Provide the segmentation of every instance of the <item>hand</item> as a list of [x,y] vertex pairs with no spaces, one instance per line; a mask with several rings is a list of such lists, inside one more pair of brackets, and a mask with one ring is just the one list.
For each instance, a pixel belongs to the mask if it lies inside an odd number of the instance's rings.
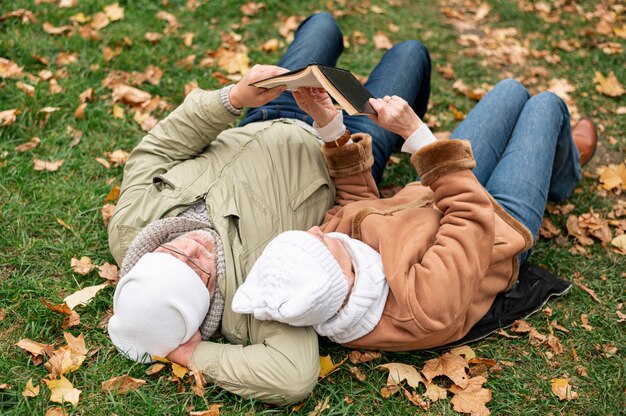
[[166,356],[167,359],[178,364],[189,368],[190,360],[193,353],[199,344],[202,340],[201,336],[200,331],[197,331],[186,343],[182,344]]
[[395,96],[386,96],[383,98],[370,98],[369,102],[372,107],[377,113],[377,115],[368,115],[372,120],[382,127],[401,136],[406,140],[409,136],[423,124],[422,120],[417,115],[408,103],[400,97]]
[[266,65],[254,65],[246,74],[230,91],[229,99],[235,108],[252,107],[257,107],[263,105],[276,98],[287,88],[280,86],[269,89],[265,89],[251,86],[249,84],[254,82],[284,73],[289,71],[287,69],[276,66]]
[[313,88],[303,87],[293,91],[293,95],[297,103],[301,109],[311,116],[320,127],[324,127],[335,118],[339,111],[335,107],[327,92],[323,88],[311,87]]

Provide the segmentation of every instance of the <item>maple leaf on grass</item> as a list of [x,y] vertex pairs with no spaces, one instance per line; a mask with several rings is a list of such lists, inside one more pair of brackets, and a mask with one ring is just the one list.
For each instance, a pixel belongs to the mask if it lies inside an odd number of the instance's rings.
[[468,383],[468,377],[466,371],[468,365],[466,361],[463,357],[449,353],[447,353],[439,357],[427,361],[422,369],[422,373],[429,382],[435,377],[443,375],[451,379],[454,383],[462,388],[466,387]]
[[551,390],[561,401],[566,400],[570,400],[574,399],[578,397],[578,393],[573,391],[571,386],[569,384],[570,378],[563,378],[561,379],[551,379]]
[[15,122],[16,120],[16,116],[20,113],[20,109],[12,109],[8,110],[0,111],[0,125],[5,126],[9,125]]
[[407,384],[414,388],[418,388],[420,382],[424,384],[426,383],[420,374],[414,366],[400,363],[388,363],[386,364],[382,364],[376,367],[386,369],[389,373],[386,385],[387,390],[391,394],[395,394],[399,389],[399,385],[406,379]]
[[469,413],[473,416],[485,416],[490,414],[489,409],[484,405],[492,399],[492,394],[490,390],[482,387],[482,385],[488,380],[481,376],[480,376],[469,379],[465,388],[462,388],[456,385],[454,385],[448,390],[455,395],[451,400],[455,411],[465,413]]
[[210,404],[208,410],[202,411],[192,411],[190,412],[190,416],[219,416],[220,414],[220,409],[222,406],[222,404]]
[[36,342],[26,338],[21,340],[17,343],[15,345],[22,349],[26,352],[33,357],[33,361],[40,361],[35,363],[38,364],[43,362],[41,356],[44,355],[51,356],[54,350],[54,346],[50,344],[45,344]]
[[471,362],[469,361],[477,357],[476,356],[476,355],[472,348],[467,345],[457,347],[453,348],[449,351],[452,354],[462,356],[464,357],[466,361]]
[[319,356],[320,364],[320,369],[319,380],[320,380],[326,377],[337,370],[341,365],[345,363],[348,358],[347,356],[341,361],[336,364],[334,364],[329,354],[325,356]]
[[32,150],[40,146],[41,142],[41,140],[37,137],[32,137],[29,141],[15,147],[15,151],[19,152],[23,152],[27,151]]
[[119,281],[119,271],[116,265],[111,264],[105,261],[104,265],[98,266],[99,273],[98,271],[99,276],[111,282],[115,283]]
[[73,326],[80,324],[80,318],[79,314],[68,307],[65,303],[56,305],[49,302],[42,298],[39,300],[49,309],[54,312],[66,315],[62,325],[62,329],[66,329]]
[[613,97],[618,97],[626,93],[626,91],[618,80],[613,71],[610,72],[608,76],[604,77],[604,76],[600,71],[596,71],[594,81],[599,85],[596,85],[596,90],[601,93],[608,96]]
[[109,283],[103,283],[103,284],[92,286],[86,287],[80,290],[75,292],[63,299],[70,309],[74,309],[77,305],[87,305],[96,295],[99,291],[109,285]]
[[357,350],[353,350],[348,355],[350,362],[354,364],[364,363],[381,358],[381,353],[376,351],[369,351],[361,352]]
[[59,168],[64,162],[64,160],[52,161],[46,161],[38,159],[36,155],[33,160],[34,165],[33,166],[34,170],[39,171],[48,171],[53,172],[59,169]]
[[51,407],[46,411],[45,416],[68,416],[68,414],[63,408],[57,407]]
[[58,403],[62,403],[69,402],[75,407],[78,403],[81,390],[74,388],[71,382],[61,375],[60,378],[56,380],[45,380],[46,383],[51,392],[50,401]]
[[374,36],[374,42],[376,49],[383,50],[391,49],[393,46],[393,44],[385,33],[378,31]]
[[73,257],[71,260],[71,267],[74,272],[81,275],[85,275],[91,272],[95,267],[92,262],[91,258],[87,256],[84,256],[79,259]]
[[101,390],[106,391],[110,391],[116,394],[122,395],[132,390],[136,390],[145,384],[147,384],[145,380],[133,378],[129,376],[125,375],[106,380],[101,383]]
[[39,394],[40,390],[40,386],[34,386],[32,382],[32,378],[30,379],[29,379],[23,391],[22,392],[22,396],[27,398],[32,397],[37,397]]

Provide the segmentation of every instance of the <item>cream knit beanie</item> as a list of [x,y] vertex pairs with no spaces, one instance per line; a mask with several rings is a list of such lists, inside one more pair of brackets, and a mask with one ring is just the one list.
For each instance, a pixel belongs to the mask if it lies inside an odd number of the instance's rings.
[[307,326],[330,319],[340,308],[348,293],[348,283],[337,261],[326,246],[316,237],[305,231],[287,231],[279,235],[268,244],[253,266],[245,281],[238,289],[233,299],[232,308],[234,312],[253,314],[257,320],[273,320],[297,326]]
[[113,302],[114,315],[109,320],[108,329],[111,340],[120,352],[135,361],[142,363],[151,362],[154,355],[164,357],[180,345],[188,341],[198,330],[208,311],[210,302],[208,291],[201,279],[188,265],[167,253],[149,253],[144,255],[120,281],[116,287]]

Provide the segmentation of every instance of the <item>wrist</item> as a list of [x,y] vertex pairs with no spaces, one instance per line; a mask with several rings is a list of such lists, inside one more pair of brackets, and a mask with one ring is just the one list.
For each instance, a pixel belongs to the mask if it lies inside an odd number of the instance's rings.
[[421,120],[419,120],[415,123],[414,123],[401,134],[401,135],[405,141],[414,133],[424,124]]
[[322,128],[325,127],[335,119],[340,112],[337,110],[333,111],[325,111],[322,113],[313,117],[317,125]]
[[235,109],[240,110],[244,107],[244,103],[242,101],[240,97],[238,88],[238,84],[235,84],[229,91],[228,98],[231,104]]

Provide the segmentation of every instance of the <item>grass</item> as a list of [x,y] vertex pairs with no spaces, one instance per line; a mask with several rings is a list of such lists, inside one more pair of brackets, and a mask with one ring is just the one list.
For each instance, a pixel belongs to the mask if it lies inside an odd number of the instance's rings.
[[[187,71],[174,63],[192,53],[202,56],[220,46],[219,30],[227,32],[242,21],[241,2],[221,0],[204,2],[192,13],[182,0],[120,2],[125,9],[125,18],[101,30],[99,41],[46,34],[40,27],[46,20],[59,27],[80,11],[89,16],[101,10],[108,2],[89,0],[73,8],[16,0],[0,14],[20,8],[32,10],[40,22],[22,25],[17,18],[0,22],[0,56],[16,62],[32,75],[46,67],[32,57],[33,53],[48,58],[52,72],[63,68],[53,62],[59,52],[78,52],[78,60],[67,66],[67,78],[57,77],[64,91],[53,96],[44,80],[38,84],[33,98],[17,88],[15,79],[0,80],[0,111],[19,107],[17,121],[0,129],[0,180],[0,306],[7,314],[0,322],[0,382],[12,385],[0,391],[0,415],[41,415],[52,406],[45,385],[37,398],[26,399],[20,395],[29,377],[39,386],[48,371],[34,364],[15,343],[24,338],[62,346],[61,317],[44,308],[39,297],[58,303],[66,296],[83,287],[102,283],[96,272],[81,277],[70,271],[70,258],[88,255],[98,264],[112,262],[100,210],[111,187],[121,183],[122,167],[106,169],[93,159],[118,148],[130,151],[144,134],[127,111],[125,119],[113,119],[110,91],[100,83],[110,70],[142,71],[151,63],[165,72],[159,85],[143,84],[139,87],[176,105],[184,98],[183,86],[195,79],[202,88],[211,89],[220,86],[210,74],[215,70],[195,66]],[[548,360],[545,347],[531,345],[525,337],[514,339],[492,336],[472,346],[479,356],[515,363],[491,375],[486,385],[494,395],[488,406],[494,414],[555,415],[613,415],[624,411],[625,325],[617,322],[616,309],[624,300],[625,258],[595,243],[586,257],[569,253],[574,239],[564,238],[558,243],[554,240],[539,240],[532,258],[565,279],[573,280],[577,272],[602,301],[601,305],[577,287],[561,299],[549,303],[554,315],[537,314],[528,321],[545,335],[553,318],[571,332],[555,331],[566,351]],[[384,52],[374,48],[372,38],[379,29],[388,33],[393,42],[417,37],[430,48],[434,66],[451,63],[458,77],[474,88],[485,82],[492,85],[505,76],[526,76],[527,65],[501,67],[481,64],[480,57],[464,56],[457,30],[445,21],[443,6],[459,10],[459,2],[370,1],[385,13],[370,12],[361,2],[287,1],[265,0],[267,7],[235,31],[242,35],[252,62],[275,63],[285,49],[264,53],[259,46],[269,38],[278,38],[278,16],[305,15],[327,8],[327,3],[348,13],[337,20],[346,36],[358,30],[364,33],[369,44],[349,46],[338,64],[366,76]],[[131,364],[115,352],[99,322],[111,306],[112,289],[104,289],[90,305],[80,308],[81,325],[70,330],[75,335],[84,334],[88,348],[98,351],[67,377],[82,393],[78,406],[63,405],[68,412],[81,415],[188,414],[187,405],[206,410],[211,403],[222,403],[221,414],[289,414],[295,411],[246,401],[210,385],[203,399],[159,376],[145,376],[145,367]],[[607,39],[625,46],[624,39],[595,34],[596,17],[585,21],[579,13],[564,9],[559,24],[546,23],[533,12],[522,11],[516,2],[488,0],[491,9],[481,28],[516,27],[523,38],[535,31],[528,47],[558,53],[562,62],[553,65],[531,57],[528,65],[544,65],[550,73],[531,88],[538,90],[553,78],[567,78],[577,89],[571,93],[581,113],[594,117],[603,128],[598,158],[586,171],[593,173],[596,165],[624,160],[626,120],[614,112],[625,101],[596,93],[593,81],[594,71],[614,71],[619,81],[626,82],[623,55],[607,55],[594,45]],[[415,414],[416,408],[403,398],[382,399],[379,389],[385,385],[386,373],[374,367],[385,362],[401,362],[422,367],[425,361],[438,355],[439,351],[385,353],[379,361],[358,365],[368,378],[363,383],[352,377],[346,365],[320,383],[299,412],[306,414],[328,396],[330,408],[322,414]],[[467,113],[475,103],[452,88],[453,81],[433,71],[430,117],[437,117],[439,131],[451,130],[458,123],[449,108],[450,104]],[[597,193],[597,178],[585,178],[571,199],[577,216],[593,209],[606,215],[616,197]],[[110,395],[100,390],[100,382],[124,374],[149,380],[145,386],[124,396]],[[157,46],[143,39],[145,31],[162,32],[166,24],[154,17],[160,9],[174,14],[183,26],[176,35],[165,35]],[[404,155],[400,163],[390,166],[383,186],[406,183],[415,176]],[[561,402],[550,390],[551,378],[571,377],[579,398]],[[79,94],[91,86],[96,96],[82,120],[73,119]],[[33,171],[34,155],[42,160],[65,160],[58,172]],[[321,351],[339,361],[348,350],[322,341]],[[13,148],[37,135],[43,143],[36,149],[18,154]],[[430,414],[455,414],[449,400],[433,403]],[[85,132],[78,146],[71,147],[66,125]],[[576,1],[583,12],[592,14],[597,4],[609,6],[614,2]],[[581,47],[569,53],[555,46],[563,39],[580,41]],[[102,54],[103,46],[121,47],[121,54],[107,63]],[[183,47],[179,35],[190,30],[196,35],[192,49]],[[46,106],[61,107],[44,122],[38,110]],[[566,215],[547,215],[564,232]],[[606,358],[602,347],[605,343],[618,347],[617,353]],[[587,314],[592,331],[581,328],[580,314]],[[389,21],[399,26],[397,34],[387,30]],[[583,366],[589,375],[579,375],[577,366]],[[60,226],[57,219],[67,222],[72,230]],[[618,15],[615,27],[625,20]],[[571,349],[575,349],[580,361],[575,360]]]

